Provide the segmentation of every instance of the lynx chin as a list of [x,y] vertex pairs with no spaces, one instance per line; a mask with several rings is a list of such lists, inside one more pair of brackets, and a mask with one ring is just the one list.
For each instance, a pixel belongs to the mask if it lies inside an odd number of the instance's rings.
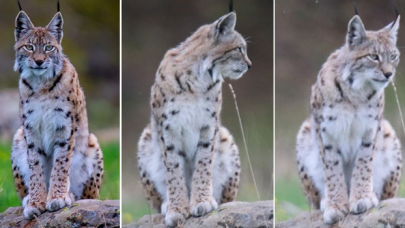
[[349,21],[345,44],[329,56],[319,72],[316,83],[312,86],[311,103],[311,116],[302,124],[297,137],[297,162],[303,190],[309,201],[315,208],[321,208],[325,222],[331,224],[343,219],[349,212],[355,214],[362,213],[375,206],[382,200],[395,197],[398,190],[401,174],[402,160],[400,143],[388,121],[383,118],[384,100],[384,89],[393,78],[399,61],[399,51],[396,45],[400,16],[393,22],[378,31],[367,31],[357,14]]
[[247,54],[246,43],[243,37],[235,30],[236,14],[232,12],[212,23],[201,27],[181,44],[167,51],[157,71],[155,82],[151,90],[151,122],[144,130],[140,138],[138,146],[138,162],[142,183],[152,207],[165,215],[166,225],[173,226],[182,222],[190,215],[201,216],[217,208],[219,204],[234,200],[237,194],[240,177],[240,163],[238,149],[229,131],[220,124],[220,115],[222,100],[221,88],[224,78],[238,79],[252,66]]
[[61,45],[63,21],[61,13],[57,13],[46,27],[35,27],[25,12],[20,10],[15,22],[15,48],[16,56],[14,69],[20,73],[19,87],[20,101],[20,114],[22,125],[14,137],[11,154],[11,159],[16,191],[23,202],[23,214],[26,219],[32,219],[46,210],[55,211],[72,204],[75,200],[98,198],[103,175],[103,156],[96,138],[93,134],[89,134],[85,98],[75,69],[67,57],[63,54]]

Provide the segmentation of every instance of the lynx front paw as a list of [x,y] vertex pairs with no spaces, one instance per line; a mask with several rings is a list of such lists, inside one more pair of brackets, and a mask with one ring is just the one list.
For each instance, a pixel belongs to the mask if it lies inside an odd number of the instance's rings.
[[323,206],[323,216],[325,223],[329,224],[333,224],[344,219],[345,217],[349,212],[348,204],[344,203],[340,203],[334,204],[327,202],[322,202]]
[[28,220],[31,220],[37,217],[45,211],[45,203],[28,203],[28,205],[24,207],[23,214],[24,218]]
[[218,203],[216,201],[213,197],[210,197],[210,198],[203,201],[191,203],[190,208],[190,212],[192,216],[198,217],[206,214],[214,210],[218,207]]
[[64,194],[66,195],[54,197],[47,201],[46,205],[46,209],[49,211],[55,211],[65,207],[71,205],[74,200],[74,198],[72,198],[70,194]]
[[165,221],[167,226],[171,227],[175,227],[184,223],[186,218],[185,216],[180,213],[176,212],[168,212],[165,217]]
[[350,203],[350,212],[354,214],[359,214],[364,212],[368,210],[373,207],[374,207],[378,204],[378,200],[375,194],[373,193],[372,193],[365,197],[355,200],[351,200]]

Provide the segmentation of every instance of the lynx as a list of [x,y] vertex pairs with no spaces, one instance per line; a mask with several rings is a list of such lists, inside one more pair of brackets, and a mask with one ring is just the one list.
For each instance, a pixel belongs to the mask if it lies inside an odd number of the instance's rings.
[[153,208],[165,215],[166,225],[173,226],[182,222],[190,215],[201,216],[217,208],[218,204],[234,200],[237,194],[240,175],[240,163],[238,149],[230,133],[220,124],[220,114],[222,102],[221,88],[224,78],[238,79],[250,68],[251,63],[247,56],[246,43],[243,37],[234,29],[236,22],[236,14],[232,12],[212,23],[201,27],[181,44],[166,53],[157,71],[155,82],[151,90],[151,121],[141,135],[138,146],[138,160],[140,173],[143,186]]
[[380,200],[394,197],[398,190],[401,173],[402,161],[400,143],[388,121],[383,118],[384,100],[384,89],[393,78],[399,61],[399,52],[396,45],[400,17],[390,24],[379,31],[366,31],[360,17],[356,14],[348,24],[348,30],[344,46],[332,53],[322,67],[316,82],[312,87],[311,102],[311,114],[309,119],[305,121],[298,132],[297,141],[297,161],[302,187],[310,203],[323,211],[324,222],[331,224],[343,219],[350,212],[355,214],[362,213],[378,204]]
[[34,27],[27,14],[21,10],[18,14],[15,23],[15,47],[16,56],[14,69],[20,73],[19,87],[20,99],[20,114],[22,125],[14,137],[11,154],[11,159],[15,185],[18,195],[23,201],[23,214],[26,219],[32,219],[46,210],[54,211],[72,204],[75,200],[87,198],[97,198],[103,177],[103,156],[95,136],[88,133],[88,127],[85,98],[75,69],[67,57],[63,54],[61,45],[63,21],[62,15],[59,11],[46,27]]

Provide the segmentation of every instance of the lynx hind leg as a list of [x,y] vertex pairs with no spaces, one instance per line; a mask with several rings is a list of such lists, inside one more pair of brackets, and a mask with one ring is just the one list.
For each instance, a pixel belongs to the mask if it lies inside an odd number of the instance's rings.
[[[144,130],[141,135],[140,139],[138,143],[138,155],[137,153],[139,171],[142,185],[146,195],[151,207],[159,213],[165,214],[167,209],[162,207],[163,199],[166,194],[158,192],[157,187],[157,182],[161,187],[161,191],[166,185],[165,174],[165,170],[163,164],[160,152],[160,145],[154,145],[150,124]],[[167,207],[166,203],[164,207]],[[159,169],[159,164],[161,164]]]
[[93,171],[89,178],[85,184],[83,190],[82,199],[95,199],[99,198],[99,193],[101,186],[104,174],[104,168],[103,155],[99,145],[96,136],[93,134],[89,134],[88,145],[86,153],[86,156],[91,158],[92,165]]
[[[374,165],[373,169],[379,171],[373,172],[374,190],[378,198],[381,200],[392,198],[396,196],[399,188],[401,176],[402,162],[402,158],[400,141],[395,134],[395,132],[387,120],[383,120],[381,124],[383,131],[383,133],[380,137],[377,142],[377,151],[374,158]],[[385,167],[382,170],[381,167]]]
[[[311,147],[311,128],[310,121],[306,120],[302,125],[298,133],[297,138],[297,158],[298,172],[301,183],[302,188],[307,199],[312,206],[316,209],[320,209],[320,203],[321,199],[320,192],[315,185],[312,176],[309,175],[309,167],[305,161],[311,152],[312,154]],[[322,175],[322,172],[318,174]]]
[[11,153],[11,158],[12,168],[14,179],[14,184],[19,198],[22,200],[28,195],[29,187],[28,189],[29,183],[29,171],[27,153],[27,146],[26,142],[24,138],[23,129],[19,128],[14,136],[12,148]]
[[217,149],[214,155],[213,177],[212,181],[213,185],[213,195],[216,200],[219,204],[230,202],[236,199],[238,191],[240,176],[240,171],[241,169],[240,164],[239,151],[230,132],[224,127],[221,127],[219,131],[219,137],[217,143]]

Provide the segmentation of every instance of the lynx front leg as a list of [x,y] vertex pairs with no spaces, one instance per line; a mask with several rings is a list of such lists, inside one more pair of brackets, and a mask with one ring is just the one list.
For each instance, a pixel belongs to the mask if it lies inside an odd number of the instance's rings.
[[43,164],[41,164],[40,153],[44,153],[41,147],[40,149],[40,141],[27,120],[24,126],[24,133],[27,147],[28,159],[29,170],[30,174],[29,181],[29,190],[28,201],[24,209],[23,214],[25,218],[30,220],[34,218],[35,216],[39,216],[45,209],[46,191],[46,187],[43,170]]
[[373,152],[375,149],[376,144],[375,141],[376,137],[375,136],[381,129],[379,126],[378,129],[370,129],[367,134],[363,139],[361,147],[359,151],[355,166],[352,174],[350,192],[350,211],[355,214],[362,213],[375,206],[379,203],[376,195],[373,189],[373,176],[372,172],[373,162]]
[[189,215],[189,200],[184,176],[184,166],[185,152],[181,150],[181,138],[181,129],[173,127],[167,122],[167,117],[164,113],[159,122],[164,126],[159,128],[158,134],[160,137],[163,155],[163,162],[166,169],[166,174],[167,194],[166,201],[162,205],[162,212],[165,216],[166,225],[171,226],[175,226],[182,223]]
[[60,209],[68,205],[71,205],[74,200],[74,196],[69,194],[69,189],[70,185],[69,178],[69,171],[73,153],[73,149],[75,144],[74,136],[74,132],[72,126],[72,122],[65,125],[61,125],[56,128],[55,135],[55,143],[53,149],[53,167],[51,172],[48,195],[47,198],[46,209],[49,211],[55,211]]
[[213,196],[212,177],[212,159],[214,154],[215,148],[216,137],[219,129],[213,124],[212,125],[202,126],[200,133],[200,137],[197,148],[196,157],[196,167],[193,176],[192,183],[192,187],[190,203],[190,211],[193,216],[201,216],[217,208],[218,204]]
[[[333,138],[332,134],[329,134],[327,124],[321,124],[316,130],[319,136],[318,138],[319,148],[324,166],[325,184],[325,196],[322,200],[321,205],[323,212],[324,221],[329,224],[332,224],[340,220],[343,220],[346,215],[349,211],[347,187],[344,177],[342,157],[341,152],[337,145],[333,144]],[[317,120],[321,123],[323,122],[322,117],[321,120]]]

